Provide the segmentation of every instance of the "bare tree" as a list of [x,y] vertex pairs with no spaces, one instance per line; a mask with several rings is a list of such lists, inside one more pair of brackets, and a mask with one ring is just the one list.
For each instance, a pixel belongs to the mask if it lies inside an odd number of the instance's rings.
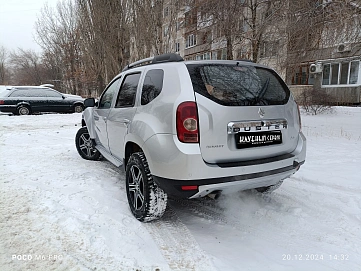
[[327,112],[332,112],[333,108],[332,106],[335,104],[334,98],[323,89],[317,88],[313,88],[311,89],[306,89],[302,90],[298,99],[297,98],[298,102],[306,112],[315,115]]
[[5,47],[1,46],[0,47],[0,85],[4,85],[9,84],[9,73],[7,65],[8,55],[8,53]]
[[31,50],[24,50],[19,48],[18,51],[10,54],[10,63],[14,72],[13,84],[26,85],[40,85],[43,81],[44,69],[38,54]]
[[103,89],[106,84],[117,74],[121,71],[126,64],[129,57],[129,5],[129,1],[93,0],[77,0],[77,3],[79,12],[78,21],[80,33],[80,42],[84,69],[88,71],[88,76],[92,76],[97,83],[99,92]]
[[[272,28],[276,23],[281,24],[284,19],[284,12],[285,10],[283,1],[271,0],[250,0],[246,1],[234,0],[225,1],[209,0],[197,0],[192,7],[197,9],[198,29],[207,28],[212,29],[212,38],[210,38],[206,30],[201,31],[201,43],[222,43],[226,44],[227,52],[227,59],[248,58],[255,62],[259,62],[261,45],[265,39],[272,40],[283,34],[278,31],[273,32],[278,28]],[[239,53],[236,49],[243,52],[246,47],[246,53]]]
[[149,1],[137,0],[129,0],[130,23],[131,27],[130,36],[132,43],[132,54],[129,61],[133,61],[153,55],[158,55],[164,53],[163,42],[163,35],[162,31],[163,23],[163,11],[164,1],[162,0]]
[[62,1],[64,2],[59,2],[55,10],[46,5],[43,8],[36,24],[36,28],[38,41],[45,53],[44,56],[46,59],[48,66],[51,64],[50,70],[59,72],[57,74],[53,74],[54,78],[48,78],[47,81],[61,81],[65,92],[70,92],[74,94],[81,94],[82,87],[79,76],[80,67],[81,63],[79,45],[79,32],[77,22],[77,11],[75,5],[70,1]]
[[[321,49],[336,46],[339,44],[356,42],[360,41],[361,27],[361,1],[346,0],[342,1],[330,1],[296,0],[289,0],[288,21],[288,47],[287,64],[294,63],[299,63],[309,59],[314,60],[322,57],[323,52],[329,54],[331,53]],[[360,53],[355,51],[355,54]]]
[[237,55],[234,55],[234,47],[240,44],[244,37],[244,33],[241,28],[242,23],[244,20],[245,5],[240,2],[242,1],[234,0],[225,1],[209,0],[201,0],[195,2],[192,8],[194,9],[193,14],[197,16],[196,20],[197,20],[198,38],[197,42],[201,44],[220,44],[225,43],[227,50],[227,59],[236,59]]

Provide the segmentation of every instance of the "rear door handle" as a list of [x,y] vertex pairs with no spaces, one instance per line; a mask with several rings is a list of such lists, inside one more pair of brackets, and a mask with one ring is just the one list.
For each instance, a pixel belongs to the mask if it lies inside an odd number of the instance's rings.
[[97,120],[98,122],[99,118],[98,116],[94,116],[94,120]]
[[125,126],[128,126],[129,125],[131,121],[128,119],[124,119],[123,122]]

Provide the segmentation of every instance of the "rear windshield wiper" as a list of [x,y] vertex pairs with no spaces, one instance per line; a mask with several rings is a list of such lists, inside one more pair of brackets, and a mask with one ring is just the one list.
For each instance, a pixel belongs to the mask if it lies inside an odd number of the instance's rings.
[[262,87],[260,92],[259,95],[258,94],[256,98],[260,99],[264,97],[262,96],[264,96],[269,84],[270,78],[267,78],[267,79],[263,86]]

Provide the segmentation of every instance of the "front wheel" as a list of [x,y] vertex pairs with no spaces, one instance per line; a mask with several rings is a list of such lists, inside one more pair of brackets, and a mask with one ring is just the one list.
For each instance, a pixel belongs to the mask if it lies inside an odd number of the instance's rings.
[[75,142],[77,150],[81,157],[87,160],[98,160],[100,156],[100,152],[94,147],[92,139],[90,137],[87,127],[83,127],[78,130],[78,131],[76,135]]
[[135,217],[137,219],[142,222],[147,222],[161,218],[167,208],[167,195],[154,181],[150,171],[145,157],[143,153],[140,152],[132,154],[126,167],[126,189],[128,201],[131,211]]
[[74,107],[74,113],[81,113],[84,109],[82,105],[78,104],[77,103]]

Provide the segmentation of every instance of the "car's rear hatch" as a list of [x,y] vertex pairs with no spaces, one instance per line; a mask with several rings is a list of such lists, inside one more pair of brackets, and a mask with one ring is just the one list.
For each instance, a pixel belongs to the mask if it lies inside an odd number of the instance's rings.
[[233,61],[235,62],[221,62],[217,63],[205,62],[187,64],[194,90],[198,109],[200,140],[200,146],[203,159],[208,163],[225,163],[268,158],[279,156],[292,152],[296,147],[298,139],[299,128],[297,107],[290,95],[290,91],[282,80],[273,70],[257,66],[251,63]]

